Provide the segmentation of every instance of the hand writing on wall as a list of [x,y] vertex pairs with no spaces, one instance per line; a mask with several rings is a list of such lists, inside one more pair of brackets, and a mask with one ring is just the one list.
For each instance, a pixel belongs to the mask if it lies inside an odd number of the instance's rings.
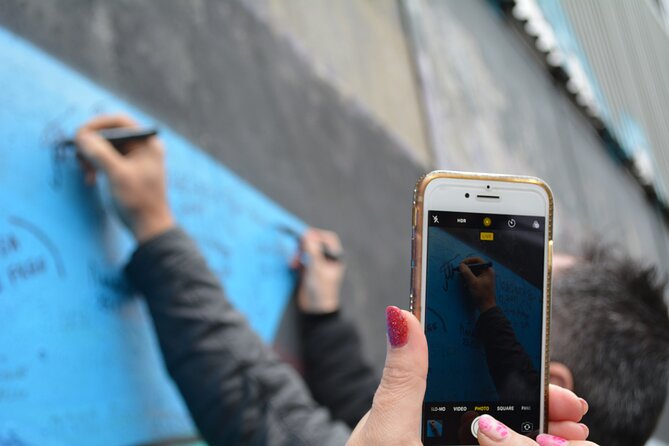
[[[299,270],[301,274],[297,292],[297,302],[301,311],[308,314],[322,314],[335,312],[339,309],[340,301],[340,290],[345,270],[345,264],[340,260],[328,259],[324,253],[324,247],[334,253],[341,253],[342,249],[341,243],[336,233],[319,229],[311,228],[305,232],[300,242],[300,252],[293,261],[293,267]],[[306,255],[306,261],[303,261],[304,255]]]
[[75,139],[81,155],[88,185],[94,183],[97,170],[101,171],[108,176],[114,203],[120,217],[140,242],[151,238],[172,227],[174,222],[167,200],[164,161],[164,149],[159,139],[154,136],[140,142],[129,142],[124,145],[122,154],[96,132],[103,129],[121,127],[137,127],[137,123],[126,115],[96,117],[81,127],[78,131]]
[[463,260],[460,264],[459,269],[463,276],[469,292],[475,304],[481,313],[497,305],[496,304],[495,281],[495,270],[491,267],[486,268],[478,275],[474,274],[468,265],[486,263],[481,257],[470,257]]

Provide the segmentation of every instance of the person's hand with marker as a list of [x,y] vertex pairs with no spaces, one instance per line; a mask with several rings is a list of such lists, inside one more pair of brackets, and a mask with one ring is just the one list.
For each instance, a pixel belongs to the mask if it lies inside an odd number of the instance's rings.
[[339,310],[340,300],[340,290],[345,270],[345,264],[340,260],[342,249],[341,243],[336,233],[319,229],[311,228],[305,232],[300,241],[300,251],[293,261],[292,267],[299,270],[301,274],[297,292],[297,301],[299,309],[305,314],[321,314],[332,313]]
[[474,256],[464,259],[459,266],[459,270],[465,280],[469,292],[475,304],[481,313],[482,313],[496,305],[495,280],[495,270],[491,267],[485,267],[477,276],[468,265],[473,265],[484,264],[485,262],[482,258]]
[[98,116],[85,124],[77,132],[75,140],[85,173],[86,183],[91,184],[95,183],[96,172],[100,171],[108,177],[114,202],[120,217],[140,243],[164,232],[174,226],[174,220],[167,201],[164,161],[164,150],[161,142],[155,135],[142,140],[125,143],[122,148],[122,153],[97,133],[101,130],[122,127],[139,127],[135,121],[124,115]]

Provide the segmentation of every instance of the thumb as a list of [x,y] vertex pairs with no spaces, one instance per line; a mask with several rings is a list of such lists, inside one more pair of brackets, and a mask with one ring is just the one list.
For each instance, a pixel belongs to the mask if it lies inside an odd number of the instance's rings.
[[426,339],[420,323],[410,312],[391,306],[386,309],[386,317],[388,336],[388,350],[382,378],[374,398],[372,408],[364,425],[366,441],[360,444],[370,444],[401,445],[420,444],[420,429],[422,406],[425,393],[428,362],[428,355]]

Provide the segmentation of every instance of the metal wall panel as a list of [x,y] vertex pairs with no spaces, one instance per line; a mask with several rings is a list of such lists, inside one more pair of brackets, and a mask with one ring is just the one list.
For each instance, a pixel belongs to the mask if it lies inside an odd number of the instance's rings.
[[[648,0],[612,1],[606,2],[595,0],[561,0],[566,16],[585,55],[586,62],[592,69],[593,81],[603,93],[603,104],[609,125],[625,151],[632,156],[646,157],[654,173],[653,182],[662,200],[666,203],[669,196],[669,96],[669,34],[662,20],[659,9]],[[550,13],[547,17],[551,22],[554,18]]]

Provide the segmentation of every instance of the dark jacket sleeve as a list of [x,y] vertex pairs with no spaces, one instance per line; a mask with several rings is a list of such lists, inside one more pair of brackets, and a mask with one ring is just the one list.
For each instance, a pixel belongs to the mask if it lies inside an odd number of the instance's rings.
[[279,360],[251,329],[242,315],[234,309],[226,299],[217,278],[211,273],[195,245],[181,229],[173,229],[139,246],[127,267],[127,273],[131,281],[146,297],[167,369],[180,391],[198,428],[205,439],[212,446],[245,444],[262,445],[342,445],[351,433],[342,423],[332,421],[328,412],[313,401],[301,378],[291,367]]
[[322,315],[301,315],[301,325],[303,344],[303,352],[306,381],[316,401],[330,409],[333,418],[345,421],[352,429],[371,407],[374,394],[380,379],[369,365],[364,360],[357,330],[351,321],[345,319],[339,312]]
[[539,396],[540,376],[538,372],[534,367],[529,356],[517,339],[511,324],[499,307],[493,307],[480,315],[476,325],[476,334],[481,340],[485,349],[488,368],[500,398],[505,401],[531,401]]

